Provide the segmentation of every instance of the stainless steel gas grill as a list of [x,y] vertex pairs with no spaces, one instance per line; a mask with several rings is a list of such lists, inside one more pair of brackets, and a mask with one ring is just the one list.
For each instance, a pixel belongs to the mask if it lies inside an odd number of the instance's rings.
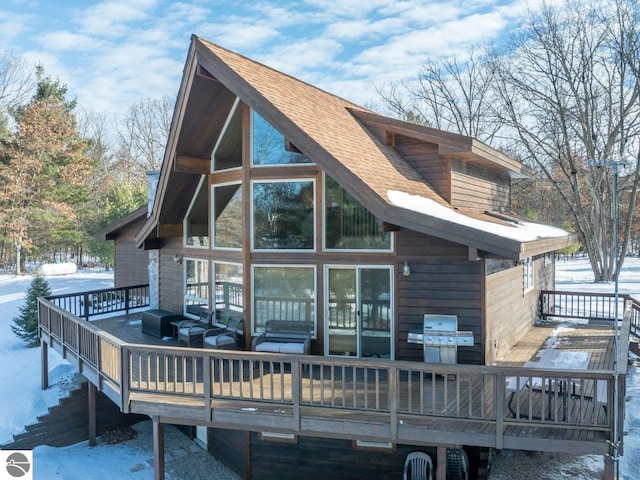
[[415,329],[409,330],[407,341],[414,344],[423,344],[424,361],[428,363],[436,363],[453,364],[457,363],[457,350],[458,346],[473,346],[474,342],[473,333],[469,331],[457,331],[457,315],[433,315],[425,314],[424,317],[422,330]]

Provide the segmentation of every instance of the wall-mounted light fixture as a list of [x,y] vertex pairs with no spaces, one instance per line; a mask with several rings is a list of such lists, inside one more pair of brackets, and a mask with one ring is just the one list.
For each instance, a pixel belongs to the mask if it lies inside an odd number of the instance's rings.
[[175,254],[173,258],[174,262],[178,264],[182,264],[182,258],[179,254]]
[[405,260],[402,270],[403,275],[407,277],[410,276],[411,272],[411,268],[407,260]]

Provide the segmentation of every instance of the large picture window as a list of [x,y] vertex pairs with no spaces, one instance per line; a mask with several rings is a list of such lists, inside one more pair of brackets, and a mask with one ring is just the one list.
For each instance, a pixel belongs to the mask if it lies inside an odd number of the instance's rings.
[[198,318],[200,311],[204,308],[209,308],[209,263],[207,260],[186,258],[184,261],[184,280],[185,284],[184,291],[184,315]]
[[253,270],[253,333],[263,332],[267,320],[315,321],[315,300],[316,296],[315,273],[315,268],[311,266],[255,266]]
[[253,248],[257,250],[269,249],[290,250],[315,250],[315,227],[314,188],[315,182],[311,180],[253,182],[252,198],[253,206],[252,238]]
[[286,141],[283,135],[254,111],[252,111],[252,163],[257,166],[278,165],[284,165],[312,163],[307,157]]
[[190,205],[184,220],[184,241],[186,246],[195,247],[209,247],[209,235],[208,190],[205,177],[203,176],[198,186],[195,194]]
[[352,196],[341,187],[331,178],[325,175],[324,189],[325,241],[325,248],[329,250],[335,249],[340,250],[369,250],[390,251],[392,247],[391,242],[391,233],[383,231],[381,222],[369,211]]
[[222,185],[213,187],[213,205],[212,210],[214,214],[213,246],[215,248],[242,249],[243,233],[242,210],[242,191],[241,184],[231,184],[229,185]]

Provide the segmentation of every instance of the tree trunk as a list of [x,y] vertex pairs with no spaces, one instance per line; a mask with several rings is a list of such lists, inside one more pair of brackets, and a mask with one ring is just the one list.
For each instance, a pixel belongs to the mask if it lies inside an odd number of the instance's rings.
[[21,242],[17,239],[15,243],[16,251],[16,261],[15,274],[17,275],[21,275],[22,271],[21,266]]

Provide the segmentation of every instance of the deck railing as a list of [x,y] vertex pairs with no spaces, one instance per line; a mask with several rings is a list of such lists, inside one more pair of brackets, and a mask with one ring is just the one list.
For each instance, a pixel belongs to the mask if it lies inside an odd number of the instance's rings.
[[[565,291],[553,291],[543,290],[540,295],[540,314],[543,318],[550,317],[583,319],[604,320],[614,320],[616,311],[615,302],[615,294],[611,293],[592,293]],[[624,311],[624,303],[630,297],[623,295],[619,295],[618,302],[618,313],[620,319]]]
[[[210,421],[221,411],[219,402],[231,403],[242,410],[245,416],[232,416],[244,422],[259,421],[255,428],[263,428],[269,421],[245,417],[257,405],[266,405],[269,412],[276,412],[272,427],[317,433],[319,422],[308,419],[328,411],[332,420],[362,418],[381,427],[373,430],[367,436],[384,441],[409,441],[408,432],[417,425],[439,422],[442,428],[462,422],[480,425],[483,432],[492,432],[490,444],[500,448],[512,428],[565,430],[575,429],[611,440],[613,422],[612,413],[615,374],[611,371],[559,370],[490,366],[429,364],[425,363],[335,357],[281,355],[160,346],[126,344],[57,304],[59,296],[50,299],[39,298],[39,324],[43,341],[76,362],[80,371],[126,411],[136,402],[136,413],[151,413],[158,407],[164,412],[173,405],[172,415],[189,422]],[[628,343],[629,325],[640,318],[638,305],[625,312],[622,333]],[[618,391],[624,392],[624,369],[618,377],[622,384]],[[182,408],[189,399],[190,408]],[[86,298],[84,293],[75,298]]]
[[131,310],[150,306],[149,284],[143,284],[141,285],[131,286],[116,288],[109,288],[87,292],[83,292],[63,295],[55,295],[47,297],[49,301],[64,310],[86,320],[93,317],[121,312],[127,313]]

